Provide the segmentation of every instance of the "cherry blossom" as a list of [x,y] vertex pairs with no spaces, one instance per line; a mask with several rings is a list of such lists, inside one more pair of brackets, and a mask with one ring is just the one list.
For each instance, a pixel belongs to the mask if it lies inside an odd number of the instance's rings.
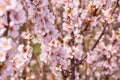
[[120,0],[1,0],[0,3],[0,80],[32,80],[30,79],[39,80],[48,80],[46,79],[55,80],[120,80],[119,76],[120,74],[119,69],[120,69],[119,65],[120,61],[120,25]]
[[11,42],[12,42],[10,38],[6,39],[8,38],[3,37],[1,38],[0,39],[0,49],[5,50],[6,51],[11,49],[12,47]]
[[2,50],[0,50],[0,62],[4,62],[6,58],[6,52]]

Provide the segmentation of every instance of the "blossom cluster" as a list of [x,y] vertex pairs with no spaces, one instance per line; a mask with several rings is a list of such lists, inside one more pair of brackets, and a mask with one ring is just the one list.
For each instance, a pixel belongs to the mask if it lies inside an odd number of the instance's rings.
[[[120,69],[119,65],[120,61],[120,0],[1,0],[0,3],[0,80],[8,80],[6,79],[15,80],[27,80],[31,79],[40,80],[48,79],[44,77],[45,73],[44,70],[44,66],[48,66],[48,70],[53,76],[57,80],[110,80],[116,80],[120,79],[118,75],[120,75],[119,69]],[[38,69],[39,73],[38,76],[43,76],[38,78],[37,77],[36,73],[32,72],[32,67],[38,65]],[[36,48],[40,48],[37,50],[40,52],[35,52]],[[36,47],[34,45],[40,45]]]
[[0,80],[7,80],[9,76],[9,80],[18,79],[18,77],[22,71],[20,70],[23,70],[25,66],[25,65],[29,63],[32,56],[32,48],[28,42],[29,42],[28,39],[26,44],[25,44],[19,40],[22,40],[20,32],[20,29],[27,20],[25,11],[21,1],[13,0],[1,0],[0,3],[0,62],[1,66],[0,71]]

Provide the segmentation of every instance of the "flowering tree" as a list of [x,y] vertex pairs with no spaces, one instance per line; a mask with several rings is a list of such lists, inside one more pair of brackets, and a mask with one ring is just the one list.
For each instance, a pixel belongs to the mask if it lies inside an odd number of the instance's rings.
[[0,80],[58,80],[119,80],[120,71],[120,64],[119,66],[120,60],[120,0],[0,0]]

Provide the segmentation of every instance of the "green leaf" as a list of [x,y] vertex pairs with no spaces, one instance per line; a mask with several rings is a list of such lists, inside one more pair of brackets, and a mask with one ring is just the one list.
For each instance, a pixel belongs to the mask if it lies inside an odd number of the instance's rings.
[[41,54],[40,53],[40,44],[37,43],[32,45],[33,49],[33,53],[37,55]]

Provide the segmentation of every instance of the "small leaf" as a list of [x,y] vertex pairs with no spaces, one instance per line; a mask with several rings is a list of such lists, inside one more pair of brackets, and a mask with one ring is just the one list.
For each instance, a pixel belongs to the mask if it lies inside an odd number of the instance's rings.
[[41,54],[40,53],[40,44],[37,43],[32,45],[33,49],[33,53],[37,55]]

